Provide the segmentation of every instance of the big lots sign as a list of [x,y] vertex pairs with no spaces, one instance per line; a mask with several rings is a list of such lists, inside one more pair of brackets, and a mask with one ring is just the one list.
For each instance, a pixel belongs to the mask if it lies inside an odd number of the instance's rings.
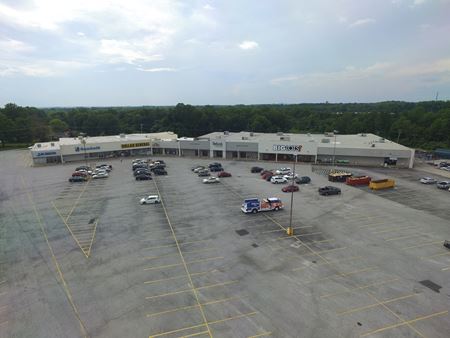
[[273,150],[276,151],[297,152],[300,152],[302,148],[302,145],[273,145]]

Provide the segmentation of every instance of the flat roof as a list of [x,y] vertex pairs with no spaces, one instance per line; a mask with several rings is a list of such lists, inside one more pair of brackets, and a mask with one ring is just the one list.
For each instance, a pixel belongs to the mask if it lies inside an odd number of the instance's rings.
[[[309,142],[315,142],[317,147],[328,148],[333,148],[335,145],[335,138],[333,133],[319,134],[315,134],[309,133],[305,134],[283,133],[262,133],[242,131],[240,132],[213,132],[199,137],[199,139],[222,140],[230,142],[252,142],[256,143],[261,141],[265,141],[277,143],[287,142],[291,144],[303,144]],[[376,149],[385,149],[410,150],[410,148],[386,139],[371,133],[362,133],[358,134],[336,134],[336,148],[372,148],[372,144],[376,144]]]
[[[86,144],[95,144],[102,143],[119,142],[134,141],[157,140],[177,140],[177,134],[168,131],[168,132],[151,133],[135,134],[125,134],[117,135],[86,137]],[[71,138],[60,138],[59,142],[61,146],[62,145],[80,145],[81,143],[79,137],[73,137]]]
[[59,141],[52,141],[50,142],[45,142],[35,143],[31,148],[32,151],[58,151],[60,150],[60,146]]

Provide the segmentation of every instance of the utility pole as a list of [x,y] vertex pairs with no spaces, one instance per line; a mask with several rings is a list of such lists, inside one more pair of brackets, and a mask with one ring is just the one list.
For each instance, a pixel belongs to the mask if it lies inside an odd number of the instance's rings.
[[401,133],[401,129],[400,128],[398,132],[397,143],[399,143],[399,141]]
[[[294,195],[294,191],[292,188],[291,192],[290,211],[289,227],[287,229],[287,234],[288,236],[292,236],[294,235],[294,231],[292,225],[293,207]],[[294,152],[293,158],[294,156],[293,163],[293,175],[291,179],[291,185],[293,188],[295,181],[295,173],[297,157],[297,154]]]
[[80,133],[80,134],[79,138],[81,143],[83,146],[84,155],[86,167],[88,166],[87,156],[86,147],[86,134],[84,133]]

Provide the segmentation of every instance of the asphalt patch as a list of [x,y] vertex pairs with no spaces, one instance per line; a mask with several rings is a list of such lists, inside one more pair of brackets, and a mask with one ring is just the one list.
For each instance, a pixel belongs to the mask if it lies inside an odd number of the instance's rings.
[[440,291],[439,291],[442,287],[439,285],[429,280],[422,280],[424,281],[420,281],[419,283],[427,287],[435,292],[440,293]]
[[248,231],[244,229],[239,229],[241,230],[236,230],[236,233],[240,236],[248,235],[249,233]]

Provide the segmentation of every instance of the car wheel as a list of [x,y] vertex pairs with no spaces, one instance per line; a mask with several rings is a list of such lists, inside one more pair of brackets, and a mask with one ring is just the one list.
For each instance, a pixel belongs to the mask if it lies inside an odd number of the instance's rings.
[[259,211],[257,209],[253,209],[252,212],[253,213],[255,214]]
[[279,211],[279,207],[277,207],[279,206],[275,207],[274,211],[275,209],[275,211]]

